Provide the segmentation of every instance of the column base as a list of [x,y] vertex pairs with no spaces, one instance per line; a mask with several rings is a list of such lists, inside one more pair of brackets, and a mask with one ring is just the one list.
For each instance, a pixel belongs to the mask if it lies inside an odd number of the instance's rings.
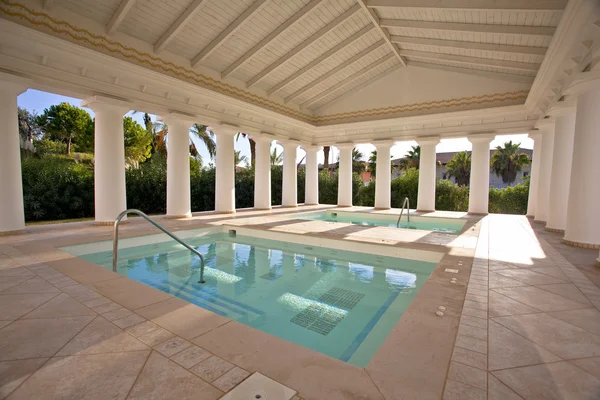
[[305,203],[305,206],[317,206],[321,204],[318,203]]
[[254,207],[253,210],[260,211],[271,211],[272,209],[272,207],[264,208],[258,208]]
[[468,213],[467,211],[467,215],[478,216],[485,216],[489,215],[489,212],[479,213],[481,212],[473,212],[469,211]]
[[374,210],[389,210],[392,208],[390,207],[373,207]]
[[564,229],[552,228],[547,226],[546,225],[545,230],[551,232],[560,233],[564,234],[565,232],[565,230]]
[[[94,225],[97,226],[113,226],[115,222],[116,221],[94,221]],[[127,223],[128,223],[128,220],[124,219],[122,221],[121,219],[120,225]]]
[[595,244],[572,241],[563,238],[561,241],[567,245],[574,247],[584,248],[593,249],[600,249],[600,244]]
[[419,212],[426,213],[435,212],[435,210],[427,210],[417,209],[414,211]]
[[547,222],[548,221],[539,220],[535,220],[535,218],[533,222],[539,224],[546,224]]
[[21,229],[17,230],[5,231],[0,232],[0,236],[7,236],[23,234],[27,233],[26,229]]
[[353,205],[336,205],[337,208],[348,208],[353,207]]
[[235,210],[231,211],[232,210],[226,211],[215,210],[215,213],[220,214],[235,214],[236,212]]
[[533,215],[528,215],[530,214],[526,215],[526,218],[529,218],[534,219],[535,216]]
[[191,212],[190,214],[178,215],[165,215],[164,219],[187,219],[192,217],[192,216]]
[[293,205],[288,205],[282,204],[281,207],[284,208],[297,208],[298,206],[297,204]]

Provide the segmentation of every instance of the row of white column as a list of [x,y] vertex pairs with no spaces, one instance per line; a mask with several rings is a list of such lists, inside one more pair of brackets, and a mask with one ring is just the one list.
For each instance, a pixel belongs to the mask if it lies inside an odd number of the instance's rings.
[[600,77],[597,71],[581,73],[575,77],[565,92],[564,100],[551,107],[546,118],[535,126],[539,129],[530,135],[534,142],[533,165],[527,215],[534,218],[535,222],[544,223],[549,231],[564,232],[564,241],[571,245],[593,248],[600,248],[600,94]]

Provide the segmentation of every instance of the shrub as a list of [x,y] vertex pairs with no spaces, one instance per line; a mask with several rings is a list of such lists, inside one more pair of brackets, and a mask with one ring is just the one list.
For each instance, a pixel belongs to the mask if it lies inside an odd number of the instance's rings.
[[405,197],[408,197],[410,202],[411,208],[416,208],[417,202],[419,171],[413,168],[410,168],[402,175],[392,180],[391,185],[391,206],[394,208],[401,208]]
[[526,214],[527,210],[529,187],[528,181],[527,182],[510,187],[499,189],[491,188],[489,195],[489,213],[512,214],[517,214],[522,215]]

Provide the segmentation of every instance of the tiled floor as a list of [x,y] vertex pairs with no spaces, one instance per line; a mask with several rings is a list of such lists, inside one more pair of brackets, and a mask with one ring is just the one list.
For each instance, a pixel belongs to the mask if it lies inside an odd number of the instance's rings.
[[[107,399],[216,399],[259,372],[289,387],[307,399],[595,399],[600,397],[600,291],[586,276],[596,276],[592,269],[583,274],[543,237],[555,240],[554,234],[537,233],[523,216],[492,216],[470,222],[460,236],[387,228],[368,228],[311,221],[284,221],[275,216],[241,212],[235,219],[208,214],[187,221],[164,221],[174,229],[187,229],[199,225],[227,223],[283,232],[443,252],[443,259],[366,369],[361,369],[266,334],[56,250],[58,246],[110,238],[110,229],[82,224],[70,224],[64,227],[37,227],[26,235],[0,238],[0,399]],[[151,233],[134,222],[123,226],[123,236]],[[440,305],[446,306],[443,318],[434,315]]]

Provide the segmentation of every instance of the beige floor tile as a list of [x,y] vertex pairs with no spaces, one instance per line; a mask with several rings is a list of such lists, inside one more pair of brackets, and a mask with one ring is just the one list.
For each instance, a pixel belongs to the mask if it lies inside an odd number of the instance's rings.
[[154,349],[159,352],[166,357],[170,357],[175,354],[191,346],[192,344],[184,339],[179,337],[175,337],[164,342],[158,344],[154,346]]
[[565,298],[585,304],[590,304],[590,303],[583,293],[574,285],[570,283],[563,283],[565,284],[543,285],[536,285],[537,288],[547,291],[554,294],[559,295]]
[[32,358],[51,357],[91,321],[94,317],[86,316],[81,316],[77,317],[51,318],[38,319],[20,320],[14,322],[1,330],[0,331],[0,360],[10,360]]
[[479,318],[487,318],[488,314],[487,310],[474,309],[474,308],[465,307],[462,311],[462,314]]
[[17,319],[43,304],[57,295],[56,293],[40,293],[36,294],[0,294],[0,320],[12,320]]
[[458,334],[482,340],[487,340],[487,328],[483,328],[475,327],[464,324],[459,324]]
[[488,320],[486,319],[474,317],[467,315],[462,315],[461,318],[461,323],[472,326],[480,328],[487,328],[487,326]]
[[40,278],[34,278],[27,276],[6,276],[0,278],[0,292],[5,293],[12,288],[20,284],[29,280],[30,279],[42,279]]
[[150,321],[144,320],[145,321],[125,328],[126,331],[135,337],[139,337],[156,330],[160,328],[159,326],[154,323]]
[[110,302],[97,306],[93,307],[93,310],[98,313],[101,314],[109,313],[120,309],[124,307],[119,304],[115,302],[111,301]]
[[582,358],[600,355],[600,337],[587,331],[547,314],[529,314],[516,316],[494,318],[495,321],[524,337],[529,339],[555,354],[564,359]]
[[532,286],[526,287],[503,288],[494,289],[494,291],[542,311],[559,311],[586,308],[589,306],[540,289]]
[[73,258],[47,262],[49,266],[82,284],[91,284],[116,278],[120,276],[109,270],[78,257],[73,257]]
[[517,394],[499,380],[492,375],[493,374],[488,374],[488,395],[487,400],[523,400],[522,397]]
[[221,391],[226,392],[232,389],[240,383],[251,374],[247,371],[238,367],[236,367],[231,370],[213,382],[213,385],[220,389]]
[[561,360],[561,358],[533,342],[497,323],[490,320],[489,335],[489,369],[494,370],[518,367],[528,365],[552,362]]
[[151,347],[155,346],[158,344],[168,340],[176,336],[171,332],[161,327],[159,327],[151,331],[138,337],[138,339],[147,345]]
[[97,307],[101,305],[112,303],[113,303],[111,300],[101,295],[98,296],[93,298],[89,300],[83,301],[83,304],[91,308]]
[[448,379],[451,379],[468,385],[479,389],[486,390],[487,386],[487,373],[484,371],[467,365],[452,361],[450,364],[448,375]]
[[171,357],[171,359],[179,364],[184,367],[188,369],[199,363],[212,356],[211,353],[197,346],[194,345],[178,353]]
[[484,354],[478,352],[456,346],[454,350],[452,358],[456,362],[470,366],[483,370],[487,370],[487,365],[488,355]]
[[553,316],[567,322],[596,334],[600,336],[600,311],[594,308],[589,309],[573,310],[549,313]]
[[148,356],[149,351],[140,351],[136,352],[88,355],[64,357],[56,357],[51,360],[35,373],[20,387],[11,395],[11,400],[28,400],[32,399],[41,400],[70,399],[102,400],[109,399],[120,400],[125,399],[136,378]]
[[62,293],[49,301],[23,317],[27,319],[58,317],[85,316],[96,316],[97,314],[86,306],[67,295],[67,294]]
[[0,399],[4,399],[32,374],[46,362],[49,358],[36,358],[38,359],[33,359],[9,361],[0,362]]
[[514,279],[498,274],[498,271],[490,273],[489,282],[489,289],[499,288],[512,287],[525,286],[528,285],[518,280]]
[[132,314],[125,317],[115,320],[112,321],[113,323],[123,329],[125,329],[143,322],[147,320],[146,319],[136,314]]
[[128,400],[140,399],[141,400],[160,400],[169,398],[185,400],[201,400],[216,399],[220,397],[223,393],[169,359],[156,352],[152,352],[129,395]]
[[30,279],[8,289],[2,292],[4,294],[15,294],[38,293],[59,293],[61,290],[43,279],[38,277],[35,277]]
[[486,391],[449,379],[448,378],[445,388],[443,396],[443,400],[486,400]]
[[590,374],[593,375],[600,380],[600,357],[590,357],[592,358],[587,358],[576,360],[570,361],[571,363],[584,370]]
[[493,290],[489,291],[489,314],[490,318],[495,317],[540,312],[539,310],[503,295]]
[[99,316],[91,323],[87,326],[64,347],[60,351],[57,355],[62,356],[80,354],[91,354],[138,351],[148,349],[148,347],[104,318]]
[[133,314],[133,312],[128,309],[121,307],[121,308],[111,311],[102,314],[103,317],[110,321],[114,321],[115,320],[120,319]]
[[184,338],[190,340],[230,321],[230,319],[221,316],[177,298],[171,298],[171,299],[136,310],[139,315],[151,320],[161,326]]
[[598,389],[600,386],[600,380],[568,362],[558,362],[555,363],[523,367],[499,371],[492,373],[501,381],[525,399],[544,399],[553,400],[576,399],[594,399],[598,398]]
[[0,329],[1,329],[14,321],[11,320],[0,320]]
[[456,339],[455,347],[456,346],[471,350],[484,354],[487,354],[487,340],[482,340],[462,335],[458,335]]
[[566,282],[567,282],[571,281],[569,279],[562,270],[558,267],[543,267],[539,268],[531,268],[530,271],[554,277],[555,278],[560,279]]
[[215,356],[212,356],[190,369],[190,371],[197,375],[208,382],[212,382],[217,379],[223,375],[227,372],[235,367],[235,365],[219,357]]
[[172,296],[144,284],[132,280],[125,277],[113,279],[90,284],[91,288],[123,306],[132,310],[172,298]]
[[35,277],[35,274],[28,269],[24,267],[16,267],[12,268],[4,269],[0,270],[0,278],[3,279],[7,277],[31,277],[29,278]]

